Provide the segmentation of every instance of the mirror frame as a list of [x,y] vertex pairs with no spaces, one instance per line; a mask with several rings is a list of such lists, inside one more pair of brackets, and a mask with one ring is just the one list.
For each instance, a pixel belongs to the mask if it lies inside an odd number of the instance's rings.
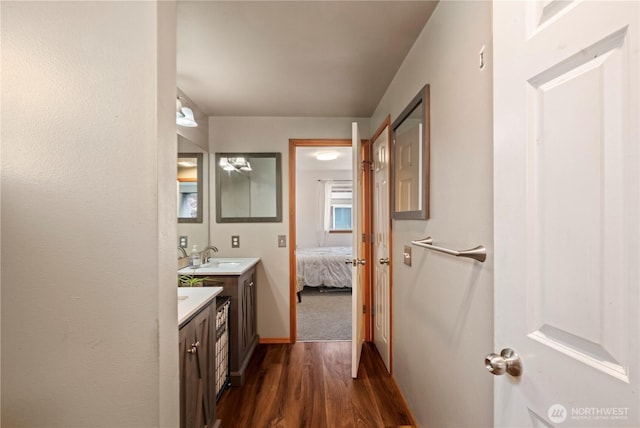
[[[282,178],[281,153],[276,152],[262,153],[223,153],[215,152],[215,161],[216,193],[215,197],[216,203],[216,223],[253,223],[282,222]],[[257,158],[274,158],[276,163],[276,175],[275,179],[276,201],[276,215],[273,217],[222,217],[221,194],[221,179],[220,175],[222,170],[219,165],[221,157],[234,157]]]
[[178,153],[177,160],[184,158],[197,158],[197,198],[198,196],[197,205],[197,217],[193,218],[187,217],[178,217],[178,223],[203,223],[203,153]]
[[[430,89],[427,83],[411,101],[394,121],[392,125],[392,137],[390,153],[391,175],[391,187],[390,191],[391,209],[392,218],[398,220],[425,220],[429,218],[429,211],[430,205],[429,201],[430,173]],[[422,178],[422,193],[421,191],[422,203],[419,210],[405,211],[396,211],[396,179],[395,175],[397,158],[395,154],[396,146],[396,131],[411,114],[414,110],[422,105],[422,111],[420,115],[423,121],[422,134],[422,149],[423,155],[421,160],[422,164]]]

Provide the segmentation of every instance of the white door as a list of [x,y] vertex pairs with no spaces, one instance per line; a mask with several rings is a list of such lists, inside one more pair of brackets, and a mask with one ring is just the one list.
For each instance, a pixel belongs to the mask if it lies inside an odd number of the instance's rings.
[[[495,376],[494,401],[495,427],[597,427],[640,426],[639,301],[640,262],[639,159],[639,2],[494,1],[494,140],[495,353],[509,347],[519,354],[524,368],[521,376]],[[484,363],[501,372],[501,358],[495,356]]]
[[364,338],[363,323],[363,310],[362,267],[365,263],[364,256],[364,250],[362,240],[362,188],[362,160],[360,135],[357,122],[352,122],[353,173],[352,224],[353,248],[352,293],[352,377],[357,379],[357,375]]
[[395,174],[396,192],[395,211],[411,211],[420,210],[422,205],[422,162],[419,161],[423,159],[422,150],[422,123],[417,126],[413,125],[408,128],[401,129],[401,125],[396,131],[394,148],[397,158]]
[[390,227],[389,218],[389,142],[387,125],[372,145],[373,171],[373,225],[374,243],[372,260],[373,266],[373,335],[374,343],[388,371],[391,369],[390,306],[390,270],[389,266],[390,258],[389,231]]

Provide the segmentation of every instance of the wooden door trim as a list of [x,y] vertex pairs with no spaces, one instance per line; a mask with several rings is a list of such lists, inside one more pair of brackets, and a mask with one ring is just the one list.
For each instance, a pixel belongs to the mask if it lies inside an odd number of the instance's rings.
[[[295,343],[297,338],[297,301],[296,290],[297,268],[295,255],[296,235],[296,179],[296,147],[352,147],[352,139],[289,139],[289,229],[290,243],[289,247],[290,309],[290,343]],[[365,269],[365,274],[363,280],[363,298],[369,308],[371,308],[370,303],[371,285],[369,269]],[[363,209],[371,208],[371,179],[366,178],[369,174],[365,174],[364,202]],[[370,333],[371,325],[371,310],[365,318],[365,341],[370,341],[372,337]],[[365,258],[370,266],[371,246],[369,238],[365,244]],[[368,237],[371,231],[370,222],[364,221],[363,226],[363,233]],[[361,139],[363,147],[369,147],[370,140]],[[365,219],[368,217],[365,210]],[[370,159],[369,156],[363,159]]]
[[[392,270],[393,266],[392,235],[392,219],[390,214],[388,218],[389,240],[389,309],[389,373],[393,375],[393,289]],[[371,152],[373,149],[373,145],[379,136],[381,136],[386,126],[387,129],[387,135],[390,151],[392,145],[391,136],[391,118],[388,114],[374,133],[371,139]],[[375,261],[371,258],[372,262],[369,267],[371,280],[370,284],[371,296],[370,304],[373,305],[373,295],[374,291],[373,282],[373,264]],[[370,340],[373,341],[373,316],[371,312],[369,313],[370,335]],[[370,193],[369,202],[373,204],[373,185],[371,184],[369,189]],[[370,231],[373,232],[373,207],[371,204],[371,226]],[[389,208],[392,200],[390,198],[391,192],[388,192],[389,198]],[[371,257],[373,253],[373,242],[371,245]],[[390,173],[391,164],[390,163],[388,173]],[[394,185],[389,181],[389,186]],[[370,179],[373,181],[373,177]]]

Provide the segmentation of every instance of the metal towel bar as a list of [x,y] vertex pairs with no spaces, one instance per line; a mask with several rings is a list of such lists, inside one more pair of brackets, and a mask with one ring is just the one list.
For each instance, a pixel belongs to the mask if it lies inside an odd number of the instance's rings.
[[471,249],[460,251],[458,251],[440,247],[433,245],[433,239],[430,237],[419,240],[417,240],[410,242],[414,245],[432,250],[459,257],[471,258],[480,262],[484,262],[486,259],[486,249],[484,246],[480,245]]

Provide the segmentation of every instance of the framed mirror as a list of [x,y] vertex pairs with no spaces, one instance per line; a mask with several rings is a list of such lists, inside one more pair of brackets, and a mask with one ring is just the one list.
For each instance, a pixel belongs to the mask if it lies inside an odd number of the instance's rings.
[[429,218],[429,162],[430,158],[429,123],[429,85],[425,85],[407,106],[392,124],[391,169],[391,210],[393,219],[407,219],[424,220]]
[[178,223],[203,223],[203,153],[178,153],[177,160],[177,187],[178,209]]
[[215,153],[216,181],[216,222],[221,223],[278,222],[282,222],[282,196],[281,153]]

